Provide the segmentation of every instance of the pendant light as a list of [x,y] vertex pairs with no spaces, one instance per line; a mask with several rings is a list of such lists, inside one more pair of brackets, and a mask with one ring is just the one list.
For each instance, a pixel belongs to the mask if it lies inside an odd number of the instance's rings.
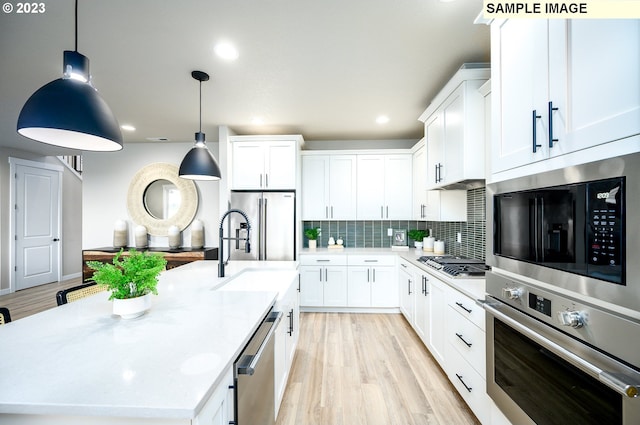
[[105,101],[91,84],[89,69],[89,59],[77,51],[78,37],[78,1],[75,1],[75,51],[64,51],[63,62],[63,77],[45,85],[32,94],[23,107],[18,118],[17,132],[26,137],[41,142],[61,147],[86,151],[116,151],[122,149],[122,135],[117,120]]
[[195,145],[186,155],[182,161],[179,168],[179,176],[183,178],[194,180],[219,180],[221,177],[220,169],[214,157],[206,146],[205,135],[202,131],[202,81],[209,81],[209,75],[201,71],[192,71],[191,76],[200,82],[200,119],[199,132],[195,133]]

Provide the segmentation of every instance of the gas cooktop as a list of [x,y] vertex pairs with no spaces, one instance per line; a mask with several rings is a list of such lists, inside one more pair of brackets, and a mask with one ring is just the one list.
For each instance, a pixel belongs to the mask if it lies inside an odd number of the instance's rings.
[[485,265],[484,261],[462,257],[448,256],[435,256],[437,257],[422,256],[417,260],[432,268],[440,271],[454,278],[467,278],[484,277],[487,270],[489,270],[489,267]]

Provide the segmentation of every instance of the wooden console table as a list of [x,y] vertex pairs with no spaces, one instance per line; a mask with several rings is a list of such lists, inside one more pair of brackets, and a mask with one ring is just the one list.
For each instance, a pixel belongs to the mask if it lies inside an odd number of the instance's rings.
[[[198,249],[185,247],[186,248],[171,249],[164,247],[150,247],[145,249],[134,248],[139,251],[143,251],[163,253],[164,257],[167,261],[166,269],[171,269],[194,261],[203,260],[218,260],[218,248],[202,248]],[[87,282],[92,276],[94,271],[86,265],[86,261],[92,261],[111,262],[113,258],[121,249],[111,247],[100,248],[83,250],[82,255],[83,268],[82,266],[83,282]],[[132,248],[124,248],[124,256]]]

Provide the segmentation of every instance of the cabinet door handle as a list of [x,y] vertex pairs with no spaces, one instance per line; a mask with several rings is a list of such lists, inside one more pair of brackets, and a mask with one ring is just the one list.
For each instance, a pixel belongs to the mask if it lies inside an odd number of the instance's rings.
[[330,218],[333,218],[334,214],[333,210],[333,206],[331,206],[330,211],[331,209],[331,214]]
[[267,189],[269,185],[268,182],[268,174],[265,174],[265,186]]
[[381,218],[384,218],[384,212],[383,212],[384,210],[384,206],[381,205]]
[[329,269],[325,268],[325,282],[329,281],[328,280],[328,270]]
[[325,218],[329,219],[327,218],[329,218],[328,206],[325,206]]
[[386,217],[388,220],[389,216],[389,208],[390,207],[386,206]]
[[322,268],[320,268],[319,271],[320,272],[320,276],[319,281],[321,282],[323,281],[322,276]]
[[377,281],[376,280],[375,267],[373,270],[373,282]]
[[472,311],[472,310],[465,307],[462,303],[458,302],[456,302],[456,306],[457,305],[462,309],[468,313],[471,313]]
[[263,186],[263,176],[264,175],[260,174],[260,186],[258,187],[262,188]]
[[542,117],[539,115],[537,115],[537,111],[533,109],[532,114],[532,132],[533,136],[532,139],[533,149],[533,153],[537,153],[537,148],[541,147],[543,145],[537,144],[537,119],[539,119]]
[[412,294],[411,289],[411,279],[408,279],[408,295],[411,295]]
[[367,282],[370,282],[370,269],[367,269]]
[[467,390],[469,392],[473,391],[472,390],[472,388],[466,385],[466,384],[463,380],[461,375],[458,375],[456,372],[456,376],[462,384]]
[[553,136],[553,112],[558,110],[558,108],[557,107],[553,107],[553,102],[549,100],[548,105],[548,118],[549,130],[548,128],[549,136],[549,148],[553,148],[553,143],[558,141],[558,139],[554,139]]
[[294,309],[292,308],[288,316],[289,316],[289,332],[288,330],[289,336],[292,336],[294,328]]
[[462,334],[456,333],[456,335],[466,346],[470,348],[472,345],[472,344],[468,342],[463,338]]

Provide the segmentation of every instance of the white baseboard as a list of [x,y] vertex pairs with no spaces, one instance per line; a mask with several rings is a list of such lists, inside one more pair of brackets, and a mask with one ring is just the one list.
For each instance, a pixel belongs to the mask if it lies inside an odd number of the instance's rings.
[[76,273],[70,274],[67,275],[63,275],[61,278],[61,281],[65,281],[82,277],[82,273],[80,272]]
[[356,313],[393,314],[400,313],[400,309],[395,307],[390,308],[370,307],[312,307],[300,306],[300,311],[303,312],[335,313]]
[[9,288],[4,289],[0,290],[0,296],[9,294],[11,293]]

